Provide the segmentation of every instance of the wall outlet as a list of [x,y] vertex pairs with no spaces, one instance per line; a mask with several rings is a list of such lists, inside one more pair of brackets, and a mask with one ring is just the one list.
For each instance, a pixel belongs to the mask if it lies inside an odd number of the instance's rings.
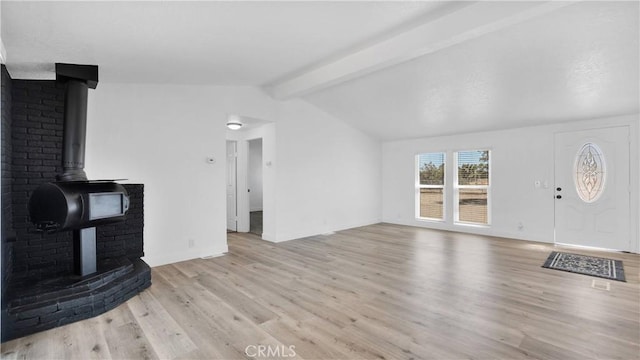
[[189,248],[193,248],[195,245],[195,240],[193,239],[188,239],[188,246]]

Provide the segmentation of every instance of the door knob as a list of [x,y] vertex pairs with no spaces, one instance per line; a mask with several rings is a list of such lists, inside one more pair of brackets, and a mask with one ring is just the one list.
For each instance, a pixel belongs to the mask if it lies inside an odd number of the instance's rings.
[[563,197],[560,195],[556,195],[556,199],[560,199]]

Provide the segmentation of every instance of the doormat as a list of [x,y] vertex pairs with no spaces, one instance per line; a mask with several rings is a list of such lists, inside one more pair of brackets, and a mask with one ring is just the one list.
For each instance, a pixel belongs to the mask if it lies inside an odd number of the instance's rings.
[[614,280],[626,282],[624,273],[623,262],[618,260],[567,253],[553,251],[541,267],[593,276]]

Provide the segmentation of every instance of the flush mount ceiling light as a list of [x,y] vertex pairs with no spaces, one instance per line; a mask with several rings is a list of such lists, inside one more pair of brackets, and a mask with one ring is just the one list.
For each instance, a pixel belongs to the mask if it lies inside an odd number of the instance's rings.
[[239,130],[243,125],[238,115],[229,115],[226,125],[230,130]]

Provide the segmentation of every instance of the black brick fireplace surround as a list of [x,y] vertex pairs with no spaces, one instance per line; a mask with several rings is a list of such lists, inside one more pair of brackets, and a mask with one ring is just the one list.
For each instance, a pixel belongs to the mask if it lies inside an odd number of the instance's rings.
[[140,259],[143,255],[143,202],[144,186],[140,184],[124,184],[131,200],[125,222],[97,227],[97,250],[98,272],[84,277],[73,275],[73,244],[71,231],[51,233],[38,232],[29,220],[27,204],[30,195],[40,184],[53,181],[62,171],[61,161],[62,157],[64,101],[65,94],[64,85],[54,81],[12,80],[2,64],[2,114],[2,184],[1,188],[2,202],[2,267],[2,342],[8,340],[95,316],[114,308],[151,285],[150,268]]

